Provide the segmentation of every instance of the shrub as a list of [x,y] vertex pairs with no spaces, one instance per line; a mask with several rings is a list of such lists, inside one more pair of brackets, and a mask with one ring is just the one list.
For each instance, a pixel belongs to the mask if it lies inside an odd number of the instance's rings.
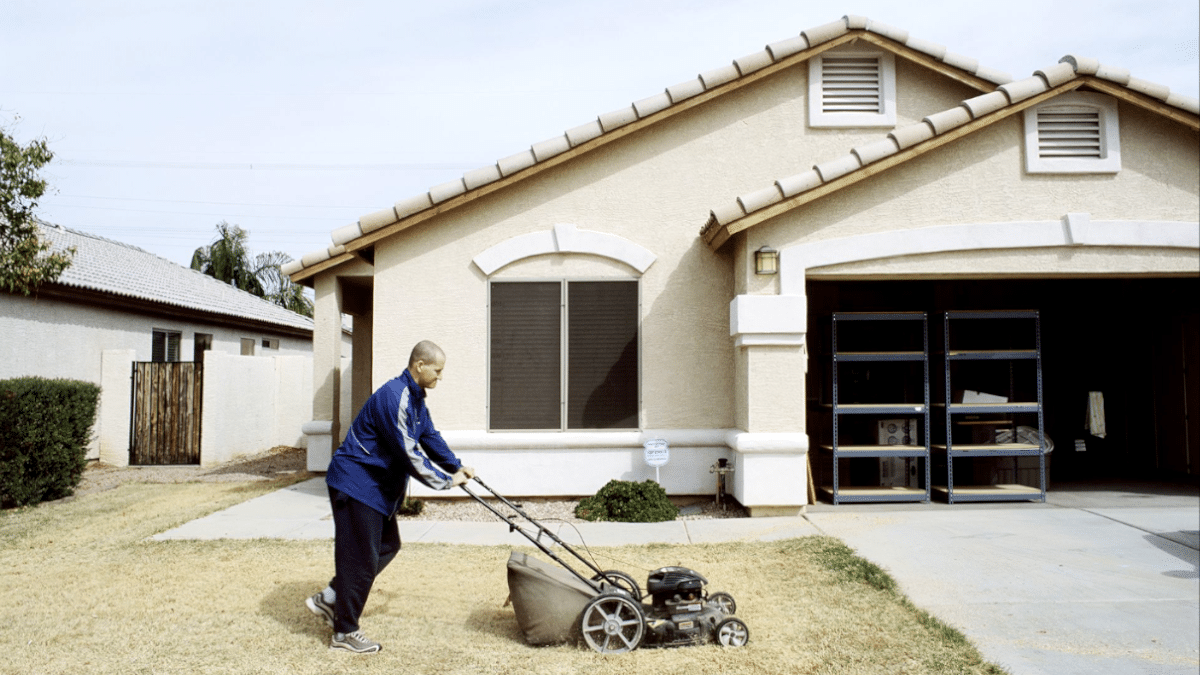
[[71,495],[79,482],[86,464],[85,454],[96,412],[100,388],[87,382],[30,377],[0,381],[0,507],[24,506]]
[[674,520],[678,515],[678,508],[669,501],[666,491],[658,484],[651,480],[647,480],[641,483],[626,481],[612,480],[592,497],[581,500],[575,511],[576,516],[589,521],[642,522],[658,522]]
[[425,505],[424,502],[418,499],[411,499],[406,497],[398,509],[397,514],[401,516],[417,516],[422,513]]

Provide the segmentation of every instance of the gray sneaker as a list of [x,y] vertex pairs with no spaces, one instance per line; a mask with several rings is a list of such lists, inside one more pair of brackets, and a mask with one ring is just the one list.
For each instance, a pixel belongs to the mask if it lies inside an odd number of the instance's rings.
[[306,599],[305,603],[308,609],[314,614],[323,619],[330,628],[334,628],[334,623],[335,611],[334,607],[325,601],[322,592],[316,594]]
[[372,653],[379,652],[382,648],[380,644],[369,639],[359,631],[355,631],[350,633],[334,633],[330,645],[330,649],[339,649],[356,653]]

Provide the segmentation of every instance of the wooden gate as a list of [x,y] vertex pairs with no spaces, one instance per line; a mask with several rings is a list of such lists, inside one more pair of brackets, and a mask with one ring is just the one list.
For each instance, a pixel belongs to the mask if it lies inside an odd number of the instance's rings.
[[171,465],[200,464],[202,388],[202,365],[190,362],[134,362],[133,366],[131,406],[132,412],[130,438],[130,465]]

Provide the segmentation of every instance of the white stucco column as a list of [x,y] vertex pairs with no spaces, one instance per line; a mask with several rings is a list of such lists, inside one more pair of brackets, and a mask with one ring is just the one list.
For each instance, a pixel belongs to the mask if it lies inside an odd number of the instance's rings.
[[312,422],[302,426],[307,440],[307,468],[311,471],[324,471],[328,466],[334,448],[340,441],[341,430],[338,412],[341,408],[342,330],[342,294],[341,285],[334,274],[327,274],[316,277],[315,288],[313,350],[313,389]]
[[803,512],[808,500],[807,450],[808,444],[805,421],[805,402],[807,303],[804,295],[739,295],[730,303],[730,332],[735,338],[737,423],[741,430],[730,433],[727,443],[734,453],[733,494],[754,516],[796,515]]
[[101,357],[101,390],[96,432],[100,462],[114,466],[127,466],[129,462],[131,405],[132,365],[136,358],[136,350],[103,350]]

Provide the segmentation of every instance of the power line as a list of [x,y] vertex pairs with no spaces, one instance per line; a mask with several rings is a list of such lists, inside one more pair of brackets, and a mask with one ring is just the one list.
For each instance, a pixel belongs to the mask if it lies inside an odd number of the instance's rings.
[[260,206],[276,208],[307,208],[330,209],[349,209],[369,211],[377,207],[355,206],[309,205],[299,204],[279,204],[236,202],[229,202],[194,200],[118,197],[64,194],[59,193],[59,197],[83,199],[91,199],[117,201],[130,201],[168,203],[205,204],[240,206]]
[[45,204],[44,209],[72,208],[157,214],[211,216],[226,218],[266,218],[288,220],[300,220],[333,221],[342,219],[328,217],[294,216],[219,213],[184,211],[173,211],[97,206],[90,206],[63,204]]
[[217,162],[180,162],[133,160],[96,160],[62,159],[55,162],[59,164],[78,167],[180,169],[221,170],[310,170],[333,171],[359,171],[363,170],[380,171],[465,170],[471,170],[487,164],[483,163],[371,163],[337,164],[247,162],[243,163]]

